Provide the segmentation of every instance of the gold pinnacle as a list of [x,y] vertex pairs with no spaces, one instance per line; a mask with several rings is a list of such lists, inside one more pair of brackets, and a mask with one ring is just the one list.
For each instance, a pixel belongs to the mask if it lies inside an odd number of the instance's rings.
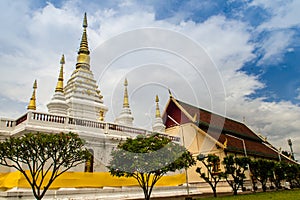
[[62,59],[61,57],[60,63],[61,65],[65,64],[65,58],[63,53],[62,55]]
[[78,52],[76,68],[84,68],[89,69],[90,65],[90,58],[89,56],[90,52],[88,46],[87,33],[86,29],[88,25],[87,22],[87,16],[85,12],[83,22],[83,32],[80,44],[80,47]]
[[30,101],[27,107],[28,110],[36,110],[36,94],[37,84],[37,80],[35,80],[33,85],[33,89],[32,98],[31,96]]
[[88,27],[87,20],[87,16],[85,11],[84,15],[83,24],[83,28],[87,28]]
[[156,118],[160,118],[161,117],[160,113],[159,104],[159,98],[157,94],[156,96],[156,112],[155,116]]
[[85,12],[83,23],[83,28],[84,28],[81,41],[80,48],[78,54],[82,53],[88,55],[89,55],[90,51],[89,53],[88,45],[87,36],[86,30],[87,26],[87,17]]
[[128,92],[127,89],[128,83],[127,78],[125,78],[124,85],[125,87],[124,92],[123,107],[124,108],[129,108]]
[[62,57],[60,61],[61,67],[60,66],[60,71],[57,84],[55,91],[56,92],[62,92],[62,93],[64,92],[63,85],[63,80],[64,82],[63,75],[63,66],[65,63],[65,59],[63,54]]

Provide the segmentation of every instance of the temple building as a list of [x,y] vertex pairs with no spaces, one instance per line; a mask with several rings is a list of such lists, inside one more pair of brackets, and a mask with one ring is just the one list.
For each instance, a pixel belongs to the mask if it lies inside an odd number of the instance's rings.
[[[166,106],[163,116],[164,124],[166,127],[166,134],[174,136],[179,136],[184,146],[194,155],[201,153],[205,155],[210,154],[214,154],[219,156],[221,161],[226,156],[230,154],[237,156],[244,156],[249,157],[252,159],[256,159],[260,158],[277,161],[284,161],[292,163],[297,163],[290,158],[283,155],[280,151],[267,141],[267,139],[253,131],[243,123],[225,117],[183,102],[170,96],[170,98]],[[196,166],[189,170],[189,180],[192,182],[199,182],[199,174],[195,173]],[[218,168],[216,172],[224,170],[219,168]],[[245,174],[249,177],[249,171]]]
[[[206,154],[213,153],[222,158],[229,154],[248,156],[252,158],[263,158],[275,160],[291,160],[274,147],[264,138],[254,132],[243,123],[218,115],[176,99],[171,94],[164,111],[161,113],[159,106],[159,96],[153,97],[153,102],[156,106],[152,130],[138,128],[133,126],[134,116],[131,110],[128,96],[129,84],[130,80],[124,79],[124,95],[122,109],[120,113],[113,122],[107,122],[105,118],[106,114],[109,110],[104,101],[93,74],[90,64],[90,53],[88,45],[87,29],[88,25],[85,13],[83,23],[83,31],[77,58],[77,63],[71,76],[64,85],[65,76],[63,76],[65,61],[64,55],[61,57],[58,68],[59,70],[57,82],[52,99],[47,103],[48,112],[41,112],[36,109],[36,98],[38,91],[38,82],[34,81],[32,94],[25,114],[15,119],[0,118],[0,139],[2,140],[11,136],[19,136],[31,132],[40,132],[52,134],[63,132],[72,132],[77,133],[80,137],[86,141],[86,146],[93,155],[92,160],[84,165],[77,166],[73,171],[82,172],[107,172],[106,166],[109,162],[111,150],[118,145],[120,141],[125,140],[129,137],[135,137],[141,134],[145,135],[157,132],[171,138],[172,142],[177,142],[183,144],[195,157],[200,153]],[[188,169],[188,176],[189,184],[203,182],[203,181],[195,171],[196,166]],[[174,181],[169,181],[169,185],[183,185],[187,180],[178,178]],[[105,180],[106,183],[96,183],[98,187],[112,186],[109,181]],[[0,167],[1,173],[7,172],[11,172],[11,169],[4,167]],[[94,181],[87,182],[86,188],[97,187],[90,184]],[[74,188],[77,186],[71,185],[64,185],[64,187],[70,187]],[[127,186],[124,182],[120,186]],[[184,177],[184,172],[179,173]],[[19,187],[17,184],[12,187]]]

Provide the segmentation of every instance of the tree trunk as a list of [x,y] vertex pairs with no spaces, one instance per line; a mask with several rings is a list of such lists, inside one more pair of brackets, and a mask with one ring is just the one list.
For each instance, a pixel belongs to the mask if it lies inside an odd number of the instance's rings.
[[144,189],[143,187],[144,196],[145,200],[150,200],[150,194],[148,193],[148,189],[146,186]]
[[217,197],[216,187],[212,187],[213,193],[215,198],[216,197]]
[[37,189],[37,193],[35,189],[36,188],[32,188],[34,197],[37,199],[35,200],[42,200],[42,199],[44,195],[40,195],[40,190]]
[[266,185],[264,184],[263,183],[262,188],[263,192],[266,192]]
[[234,193],[234,195],[237,195],[237,189],[233,189]]

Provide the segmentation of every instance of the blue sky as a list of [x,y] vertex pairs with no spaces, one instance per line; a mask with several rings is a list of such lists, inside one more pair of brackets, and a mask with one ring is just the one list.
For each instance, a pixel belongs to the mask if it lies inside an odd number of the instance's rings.
[[[275,3],[278,6],[293,2],[291,1],[274,1],[274,7],[264,7],[264,2],[272,4],[272,1],[256,1],[258,2],[249,0],[243,1],[232,0],[226,1],[200,0],[189,0],[185,1],[179,0],[168,0],[164,1],[156,0],[150,0],[146,1],[131,1],[140,6],[151,7],[154,12],[156,20],[165,20],[174,21],[174,16],[181,16],[176,19],[177,23],[181,21],[192,21],[196,23],[202,23],[211,17],[217,15],[221,15],[229,19],[237,20],[247,24],[251,35],[250,41],[258,45],[252,50],[256,57],[250,61],[244,64],[241,70],[249,74],[257,76],[260,82],[266,86],[249,95],[250,98],[264,97],[266,101],[290,101],[295,104],[299,104],[300,100],[299,96],[300,80],[299,82],[300,69],[299,65],[300,55],[300,33],[299,22],[286,27],[275,27],[261,31],[257,31],[257,28],[265,23],[268,23],[276,15],[275,8]],[[263,58],[266,53],[264,49],[260,44],[277,32],[283,32],[283,34],[291,34],[290,38],[285,47],[273,57],[264,61]],[[90,10],[118,8],[118,6],[122,1],[92,1],[84,5],[81,4],[81,9],[85,9]],[[54,1],[42,1],[31,5],[37,9],[43,8],[50,2],[55,6],[60,7],[64,5],[64,1]],[[96,5],[91,9],[92,5]]]
[[[145,50],[121,57],[111,67],[110,72],[96,66],[92,67],[105,101],[110,110],[106,119],[112,121],[120,110],[118,106],[122,100],[122,80],[127,76],[132,97],[131,104],[136,120],[136,125],[146,126],[150,124],[144,122],[152,119],[153,97],[157,92],[160,96],[162,110],[168,98],[168,94],[156,85],[171,88],[179,99],[214,111],[212,102],[222,102],[220,107],[226,105],[226,111],[215,111],[239,121],[245,118],[245,123],[256,132],[268,137],[275,146],[288,150],[286,139],[291,138],[295,145],[300,142],[300,65],[300,14],[298,10],[300,2],[296,0],[229,0],[225,1],[205,0],[148,0],[144,1],[124,0],[101,1],[65,0],[59,1],[53,0],[45,1],[39,0],[15,1],[5,0],[0,2],[1,8],[6,8],[0,15],[3,20],[0,38],[0,77],[0,116],[17,117],[26,111],[26,106],[30,97],[33,80],[38,79],[39,86],[38,99],[38,108],[43,111],[47,110],[46,105],[52,97],[57,76],[60,56],[63,52],[66,56],[65,75],[65,83],[73,71],[82,30],[81,26],[83,13],[87,11],[89,24],[88,31],[89,46],[92,52],[96,52],[107,44],[114,44],[114,38],[129,31],[152,27],[174,31],[185,36],[202,48],[213,62],[223,83],[220,89],[224,90],[222,100],[211,99],[213,95],[206,91],[208,81],[216,79],[216,74],[202,73],[200,78],[179,59],[165,52],[159,54],[154,50]],[[157,84],[146,91],[141,91],[142,80],[137,72],[142,68],[144,73],[155,74],[149,82]],[[194,99],[186,92],[185,87],[190,87],[192,92],[197,91]],[[166,78],[161,66],[175,74]],[[101,62],[101,56],[91,54],[92,61]],[[299,145],[294,147],[298,157],[300,150]],[[151,64],[156,71],[148,71]],[[155,35],[148,38],[155,40]],[[113,78],[108,74],[114,74]]]

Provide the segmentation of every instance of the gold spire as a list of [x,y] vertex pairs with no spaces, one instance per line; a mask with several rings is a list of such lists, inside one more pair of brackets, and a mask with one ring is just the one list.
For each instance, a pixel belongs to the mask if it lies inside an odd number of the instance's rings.
[[87,16],[85,12],[83,22],[83,27],[86,28],[88,27],[87,20]]
[[87,36],[86,29],[88,25],[87,22],[87,16],[85,12],[83,22],[83,28],[84,28],[81,41],[80,48],[78,54],[83,53],[87,55],[89,55],[90,51],[89,53],[88,45]]
[[33,86],[33,91],[32,96],[28,105],[27,109],[30,110],[36,110],[36,92],[37,86],[37,82],[35,79]]
[[157,94],[156,96],[156,112],[155,116],[156,118],[160,118],[161,117],[160,113],[159,104],[159,98]]
[[60,61],[61,66],[58,80],[57,85],[55,91],[56,92],[62,92],[62,93],[64,92],[63,85],[63,80],[64,82],[63,75],[63,66],[65,63],[65,59],[63,54],[62,57]]
[[87,16],[85,12],[83,22],[83,32],[81,40],[80,47],[78,53],[76,68],[78,68],[82,66],[87,66],[85,67],[89,68],[90,58],[89,56],[90,52],[88,47],[88,43],[86,29],[88,25],[87,22]]
[[127,89],[128,83],[127,78],[125,78],[124,84],[125,88],[124,93],[123,108],[129,108],[128,93]]

